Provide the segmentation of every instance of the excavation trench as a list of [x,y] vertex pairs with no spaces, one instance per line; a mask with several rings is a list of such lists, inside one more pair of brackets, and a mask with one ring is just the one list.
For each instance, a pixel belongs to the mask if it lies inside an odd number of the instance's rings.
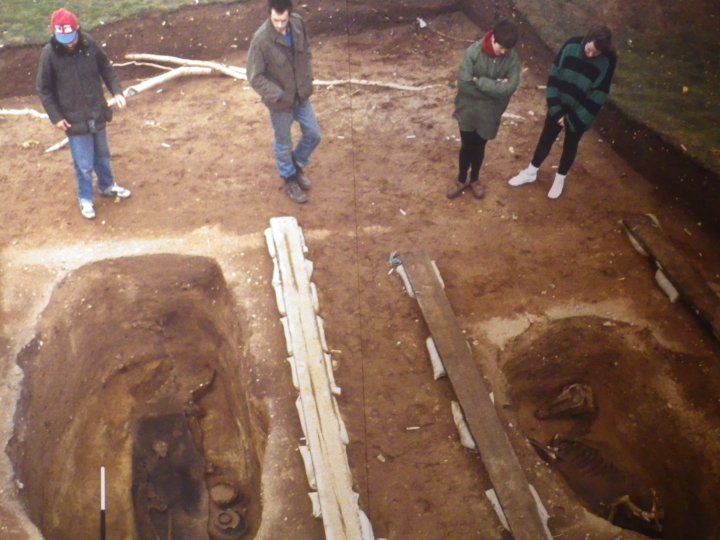
[[243,314],[237,309],[217,262],[203,256],[151,255],[99,261],[72,272],[57,286],[38,323],[36,336],[17,358],[25,374],[21,399],[16,414],[16,426],[9,450],[28,515],[47,539],[96,538],[99,529],[100,467],[107,468],[107,529],[109,538],[251,538],[260,525],[260,461],[265,442],[263,421],[247,389],[247,358],[243,356]]
[[711,472],[719,468],[718,440],[712,437],[702,399],[680,385],[672,372],[699,360],[664,348],[647,331],[628,324],[595,317],[577,317],[533,325],[503,352],[503,370],[507,378],[512,401],[517,404],[520,427],[529,438],[557,454],[558,460],[549,459],[549,474],[564,495],[550,500],[550,514],[559,520],[570,519],[562,498],[570,497],[598,516],[609,519],[613,502],[626,495],[645,512],[651,513],[655,491],[657,520],[660,524],[634,516],[625,505],[618,506],[612,521],[617,525],[651,537],[694,539],[708,538],[719,524],[713,494],[720,492],[720,478]]

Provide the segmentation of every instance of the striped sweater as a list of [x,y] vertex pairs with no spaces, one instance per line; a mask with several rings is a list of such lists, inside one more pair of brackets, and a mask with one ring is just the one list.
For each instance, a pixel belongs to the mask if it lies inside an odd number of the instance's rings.
[[603,54],[594,58],[585,57],[582,37],[573,37],[564,44],[553,63],[548,80],[546,95],[549,116],[555,120],[564,117],[567,125],[573,132],[583,132],[590,128],[602,106],[607,100],[616,63],[615,56]]

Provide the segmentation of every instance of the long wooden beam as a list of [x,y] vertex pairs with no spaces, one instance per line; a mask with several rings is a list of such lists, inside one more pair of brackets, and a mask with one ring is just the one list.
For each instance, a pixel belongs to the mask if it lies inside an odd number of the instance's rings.
[[647,215],[639,215],[627,218],[622,221],[624,228],[637,250],[653,259],[657,267],[677,291],[683,300],[692,310],[699,317],[708,325],[716,338],[720,341],[720,299],[700,273],[690,264],[685,256],[667,237],[663,232],[656,221]]
[[536,540],[549,538],[526,478],[490,397],[490,393],[483,380],[482,375],[459,325],[442,285],[436,267],[427,255],[411,253],[399,257],[441,358],[446,371],[463,411],[469,428],[494,488],[515,540]]
[[369,520],[359,508],[357,495],[352,488],[352,477],[345,446],[348,442],[348,436],[334,395],[340,392],[333,378],[331,360],[325,338],[323,320],[316,314],[319,309],[316,290],[311,280],[312,264],[305,256],[307,249],[302,232],[294,217],[280,217],[270,219],[271,227],[265,231],[268,248],[274,264],[273,284],[284,330],[293,373],[293,382],[300,394],[296,403],[306,442],[300,449],[311,489],[318,490],[310,494],[314,515],[323,519],[326,538],[330,540],[372,540],[374,536]]

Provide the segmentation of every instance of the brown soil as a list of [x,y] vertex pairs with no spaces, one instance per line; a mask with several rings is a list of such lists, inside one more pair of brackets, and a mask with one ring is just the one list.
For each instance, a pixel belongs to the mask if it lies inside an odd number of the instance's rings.
[[[713,505],[720,488],[720,347],[683,302],[670,303],[653,281],[654,265],[633,251],[618,222],[627,215],[651,212],[708,282],[720,281],[716,231],[651,175],[642,176],[595,130],[584,138],[564,195],[555,202],[545,197],[559,153],[555,148],[535,184],[513,189],[506,183],[530,158],[544,115],[544,85],[549,56],[526,27],[520,51],[525,70],[508,119],[489,146],[482,174],[489,192],[481,202],[466,194],[451,202],[443,195],[454,177],[459,143],[451,114],[457,66],[467,42],[493,22],[497,7],[464,9],[461,1],[349,2],[320,1],[298,9],[312,28],[317,79],[361,78],[434,87],[419,93],[345,85],[317,89],[313,102],[325,137],[308,170],[314,184],[308,205],[296,206],[282,193],[272,157],[270,128],[266,110],[247,84],[219,76],[182,79],[130,99],[109,128],[116,176],[135,193],[121,203],[97,198],[97,220],[85,221],[78,212],[68,151],[43,153],[59,136],[46,120],[1,117],[0,183],[3,187],[2,234],[2,442],[11,442],[12,463],[0,460],[0,537],[5,538],[81,538],[96,534],[98,466],[107,465],[112,479],[107,521],[121,538],[131,537],[132,435],[137,416],[161,403],[177,413],[213,370],[219,375],[211,389],[196,398],[205,413],[187,416],[200,427],[209,484],[222,479],[239,486],[250,529],[259,538],[322,539],[322,523],[313,517],[300,455],[295,398],[271,282],[273,269],[262,238],[271,216],[294,215],[304,230],[341,395],[338,401],[352,441],[347,449],[356,489],[378,539],[507,538],[484,493],[491,486],[478,455],[461,447],[449,409],[454,394],[447,380],[434,381],[424,346],[427,331],[418,307],[386,265],[390,252],[426,251],[438,262],[448,296],[488,384],[524,470],[546,505],[553,535],[571,539],[635,538],[589,512],[603,513],[597,493],[567,481],[533,452],[527,436],[546,444],[556,434],[578,433],[609,462],[657,493],[665,512],[665,538],[719,538],[720,524]],[[112,25],[94,33],[117,63],[126,51],[168,54],[245,66],[248,39],[265,16],[262,1],[201,7]],[[40,107],[31,89],[38,47],[0,54],[5,108]],[[533,412],[572,381],[591,385],[599,408],[592,420],[538,420]],[[620,115],[603,114],[603,128],[615,134],[631,129]],[[154,72],[118,67],[125,84]],[[426,18],[436,32],[418,29],[415,16]]]

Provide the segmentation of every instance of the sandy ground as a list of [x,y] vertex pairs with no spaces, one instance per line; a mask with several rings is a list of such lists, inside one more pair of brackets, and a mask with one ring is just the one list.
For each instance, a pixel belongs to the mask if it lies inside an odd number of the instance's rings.
[[[311,515],[299,456],[293,449],[294,396],[270,280],[272,267],[262,236],[271,216],[295,216],[305,232],[329,342],[337,361],[336,378],[343,391],[340,406],[350,434],[349,458],[357,491],[379,539],[507,538],[483,492],[491,486],[478,455],[461,447],[449,410],[453,392],[447,380],[434,381],[424,348],[427,331],[418,308],[386,265],[389,253],[423,251],[437,261],[451,303],[469,341],[529,480],[536,486],[551,515],[550,528],[564,538],[632,538],[582,509],[591,506],[539,459],[525,439],[529,436],[546,441],[569,426],[535,420],[532,409],[578,378],[592,384],[599,400],[599,415],[588,435],[626,468],[641,469],[666,505],[667,538],[715,538],[720,534],[710,495],[717,489],[720,421],[718,345],[682,302],[670,303],[653,281],[654,265],[633,251],[619,224],[622,217],[651,212],[708,281],[720,281],[717,239],[701,222],[673,207],[649,179],[641,177],[593,130],[584,138],[564,195],[555,202],[546,197],[558,158],[556,147],[533,185],[513,189],[505,182],[528,162],[543,121],[546,67],[522,46],[523,78],[497,139],[489,143],[481,177],[489,189],[482,202],[467,194],[451,202],[444,195],[456,173],[458,129],[451,116],[456,70],[467,43],[419,29],[409,16],[384,18],[376,28],[354,26],[346,33],[344,13],[328,18],[333,2],[319,3],[326,12],[313,39],[317,79],[360,78],[433,87],[416,92],[342,85],[317,89],[313,101],[324,136],[308,172],[314,182],[308,205],[297,206],[284,195],[273,162],[268,114],[248,84],[220,76],[181,79],[130,99],[109,128],[117,181],[133,190],[133,198],[119,203],[97,197],[97,220],[85,221],[78,212],[69,152],[43,153],[59,136],[46,120],[1,118],[0,183],[4,199],[0,243],[3,330],[2,441],[9,440],[23,377],[15,358],[30,339],[57,283],[84,264],[110,258],[156,253],[202,254],[217,259],[243,316],[248,359],[262,374],[248,388],[290,450],[265,453],[264,520],[277,523],[283,538],[322,538],[322,526]],[[23,491],[3,459],[3,539],[38,537],[13,501]],[[236,24],[237,35],[246,36],[262,21],[262,10],[253,3],[213,14],[219,29]],[[448,11],[432,18],[433,28],[458,38],[473,39],[482,29],[461,13]],[[217,60],[244,67],[246,54],[243,36]],[[4,108],[40,107],[36,97],[30,95],[0,100]],[[141,32],[159,32],[161,18],[152,18]],[[293,504],[278,509],[273,497],[289,497]],[[373,16],[370,5],[358,10],[358,20]],[[220,39],[201,27],[197,38]]]

